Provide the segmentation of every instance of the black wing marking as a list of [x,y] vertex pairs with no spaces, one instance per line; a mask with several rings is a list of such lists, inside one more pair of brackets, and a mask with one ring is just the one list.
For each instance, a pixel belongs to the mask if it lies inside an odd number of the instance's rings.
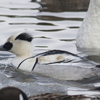
[[61,50],[50,50],[42,53],[40,53],[35,56],[44,56],[56,54],[65,54],[74,56],[82,59],[85,59],[73,53],[67,51]]
[[[20,63],[17,68],[18,70],[20,68],[21,64],[25,61],[29,59],[33,58],[35,57],[31,57],[27,58],[20,62]],[[36,58],[36,60],[32,68],[32,72],[33,71],[35,67],[38,62],[38,58]]]
[[[32,70],[34,70],[35,67],[38,62],[38,57],[50,55],[57,54],[65,54],[74,56],[79,58],[83,60],[87,60],[86,61],[88,60],[77,55],[67,51],[59,50],[51,50],[46,52],[45,52],[37,54],[37,55],[24,59],[19,65],[18,64],[17,70],[23,62],[29,59],[34,58],[36,57],[36,61],[34,65],[33,66]],[[64,62],[64,60],[66,64],[67,63],[72,61],[74,60],[70,60],[66,62],[66,59],[61,61],[48,63],[43,63],[46,65],[51,64]]]

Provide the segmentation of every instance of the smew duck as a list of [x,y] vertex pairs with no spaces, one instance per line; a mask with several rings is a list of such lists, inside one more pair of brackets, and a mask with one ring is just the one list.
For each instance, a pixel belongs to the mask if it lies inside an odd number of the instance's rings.
[[[84,68],[80,67],[76,65],[73,66],[73,62],[75,65],[75,62],[82,60],[84,60],[85,59],[77,55],[67,51],[59,50],[52,50],[35,55],[34,54],[33,46],[32,39],[33,41],[33,36],[28,33],[23,32],[21,33],[15,34],[9,37],[5,43],[4,44],[0,46],[0,50],[3,51],[8,51],[14,53],[16,55],[13,59],[12,62],[13,66],[14,66],[18,69],[29,71],[32,71],[33,69],[33,72],[44,76],[55,78],[63,80],[76,80],[91,77],[96,75],[95,73],[99,74],[97,70],[95,72],[94,70],[96,69],[89,69],[88,67]],[[67,65],[68,62],[71,62],[70,65]],[[93,68],[92,64],[91,65]],[[87,61],[86,59],[85,61]]]

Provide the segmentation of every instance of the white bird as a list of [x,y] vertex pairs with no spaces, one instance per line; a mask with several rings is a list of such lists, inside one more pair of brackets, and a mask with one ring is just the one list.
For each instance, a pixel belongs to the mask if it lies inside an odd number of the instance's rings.
[[[33,36],[29,35],[31,34],[25,33],[18,33],[20,34],[15,34],[9,37],[5,43],[6,44],[1,45],[1,46],[0,50],[4,50],[5,52],[5,50],[11,52],[17,56],[13,59],[12,64],[16,67],[20,69],[27,70],[31,71],[35,66],[37,62],[43,64],[50,64],[64,61],[65,59],[67,62],[72,61],[72,59],[68,59],[67,60],[66,55],[74,56],[78,58],[82,58],[72,53],[66,51],[58,50],[52,50],[42,53],[38,54],[34,56],[32,55],[34,55],[33,44],[32,45]],[[29,66],[26,66],[27,65]]]
[[100,55],[100,0],[90,0],[90,4],[88,10],[81,26],[79,29],[76,39],[76,45],[78,50],[83,52],[89,55]]
[[[71,64],[73,64],[72,62],[78,62],[76,61],[84,60],[84,59],[74,54],[67,51],[57,50],[52,50],[42,53],[38,54],[33,56],[33,46],[32,41],[33,37],[30,34],[26,33],[22,33],[18,34],[15,34],[9,37],[5,43],[0,47],[0,50],[5,50],[14,53],[16,55],[12,62],[13,66],[14,66],[18,69],[26,70],[27,71],[32,71],[33,69],[33,72],[44,76],[55,78],[63,80],[76,80],[86,78],[93,76],[95,76],[99,74],[98,71],[100,70],[93,71],[96,70],[91,68],[91,69],[87,67],[83,68],[76,65],[77,66]],[[71,62],[70,68],[65,62]],[[92,65],[92,64],[90,66],[94,67]],[[88,61],[86,60],[85,60],[86,62]]]

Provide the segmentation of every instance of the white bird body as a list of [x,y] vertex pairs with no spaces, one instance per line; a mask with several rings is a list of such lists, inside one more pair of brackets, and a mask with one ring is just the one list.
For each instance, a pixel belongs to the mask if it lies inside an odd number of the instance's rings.
[[36,61],[36,58],[32,58],[27,60],[23,63],[22,63],[20,67],[18,68],[19,64],[25,59],[27,58],[21,57],[15,57],[12,62],[13,66],[14,66],[19,69],[20,69],[28,71],[32,71],[32,67],[33,68]]
[[[92,64],[90,64],[91,68],[87,67],[83,67],[83,68],[76,65],[75,67],[75,62],[82,60],[84,60],[84,59],[74,54],[67,51],[57,50],[52,50],[38,54],[33,56],[33,46],[32,41],[33,37],[27,33],[22,33],[20,34],[15,34],[9,37],[5,43],[2,48],[6,50],[15,54],[16,55],[12,62],[13,66],[14,66],[18,69],[24,70],[27,71],[32,71],[32,69],[34,73],[40,74],[40,75],[54,78],[62,80],[76,80],[90,77],[94,76],[99,75],[99,71],[94,68]],[[71,62],[70,65],[66,62]]]
[[79,29],[76,39],[76,45],[78,50],[88,54],[91,55],[97,55],[99,54],[100,56],[100,0],[90,0],[90,3],[89,8],[87,12],[86,17],[85,17],[81,26]]

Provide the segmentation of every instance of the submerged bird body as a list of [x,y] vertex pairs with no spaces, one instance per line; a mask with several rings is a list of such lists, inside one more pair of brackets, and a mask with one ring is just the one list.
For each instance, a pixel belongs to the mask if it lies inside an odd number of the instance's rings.
[[76,45],[78,50],[90,55],[100,55],[100,0],[90,0],[90,4],[86,15],[80,28],[79,29],[76,39]]

